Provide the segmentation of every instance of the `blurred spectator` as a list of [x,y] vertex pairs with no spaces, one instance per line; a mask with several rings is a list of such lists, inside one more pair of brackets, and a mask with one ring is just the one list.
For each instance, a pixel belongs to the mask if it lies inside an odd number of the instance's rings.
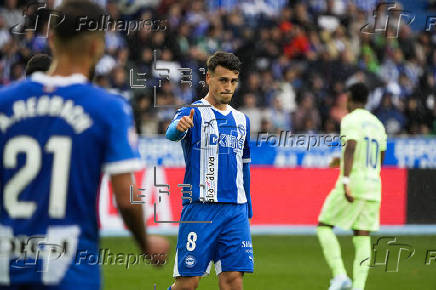
[[290,39],[289,43],[285,45],[283,53],[290,58],[305,58],[310,49],[309,41],[306,35],[303,31],[300,26],[296,25],[289,31],[289,35]]
[[278,86],[277,93],[275,97],[279,99],[283,107],[283,110],[288,113],[294,112],[296,108],[295,99],[295,91],[293,87],[292,82],[294,81],[296,72],[295,69],[289,68],[285,71],[283,81],[278,84]]
[[16,81],[22,79],[25,75],[25,69],[24,64],[20,63],[16,63],[11,66],[10,80],[12,81]]
[[415,97],[413,97],[409,99],[408,98],[405,111],[406,123],[406,129],[409,134],[428,134],[429,129],[426,123],[428,116],[427,110],[423,107]]
[[320,123],[319,113],[314,106],[314,97],[311,93],[307,92],[302,96],[301,101],[297,108],[296,112],[294,114],[293,123],[295,132],[303,132],[307,130],[307,119],[313,120],[311,122],[311,126],[310,130],[318,130]]
[[338,131],[338,127],[339,127],[335,121],[331,119],[327,119],[324,123],[323,131],[328,134],[337,133]]
[[330,112],[330,118],[328,119],[332,120],[338,124],[340,123],[342,118],[348,113],[347,108],[347,95],[344,93],[342,93],[337,96],[335,104],[331,109]]
[[431,133],[435,135],[436,135],[436,100],[433,99],[433,107],[431,113],[431,115],[429,117],[429,122],[432,129],[431,128]]
[[281,132],[274,131],[272,124],[270,120],[264,117],[263,117],[261,121],[259,132],[260,133],[279,133]]
[[137,134],[153,135],[157,133],[158,129],[158,121],[155,117],[152,102],[152,97],[146,93],[143,93],[136,95],[133,102],[135,122]]
[[0,13],[0,17],[3,18],[7,27],[11,27],[15,25],[23,23],[24,18],[22,12],[18,7],[18,0],[5,0],[4,3],[5,7],[1,8]]
[[8,27],[5,22],[4,18],[2,14],[0,14],[0,48],[2,48],[4,44],[8,42],[10,39],[10,35],[8,29],[7,29]]
[[256,105],[256,99],[253,93],[248,93],[243,96],[244,103],[240,110],[247,115],[250,120],[250,131],[253,135],[259,131],[261,123],[262,115],[261,111]]
[[265,117],[271,120],[272,125],[273,129],[275,132],[286,131],[290,131],[291,127],[290,113],[284,110],[282,103],[280,98],[276,97],[272,99],[272,107],[266,110],[265,113]]
[[402,112],[397,109],[393,104],[392,99],[392,93],[385,93],[383,97],[380,105],[375,112],[376,115],[384,125],[388,134],[396,134],[400,133],[404,129],[405,123],[405,118]]
[[131,98],[131,93],[132,93],[129,85],[128,84],[128,77],[123,67],[121,66],[116,66],[112,71],[110,81],[111,79],[111,91],[112,91],[121,95],[128,100],[132,99]]

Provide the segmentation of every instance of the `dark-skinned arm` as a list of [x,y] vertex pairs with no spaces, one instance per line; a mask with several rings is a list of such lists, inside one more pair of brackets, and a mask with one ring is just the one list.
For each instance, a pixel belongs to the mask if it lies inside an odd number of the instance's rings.
[[329,166],[331,168],[336,168],[340,167],[340,157],[332,157],[334,158],[330,161]]
[[169,244],[168,240],[160,236],[151,235],[147,235],[146,231],[144,215],[142,204],[132,204],[130,198],[130,186],[133,185],[133,194],[134,198],[138,196],[140,192],[136,186],[133,173],[122,173],[120,174],[115,174],[111,176],[112,186],[118,207],[118,209],[125,224],[133,235],[141,251],[147,255],[151,260],[151,264],[158,266],[164,264],[166,261],[167,255],[169,248]]
[[[130,187],[134,182],[133,178],[131,173],[123,173],[119,174],[111,175],[112,186],[115,197],[119,211],[123,220],[127,227],[132,233],[136,241],[142,252],[147,253],[149,249],[147,247],[146,231],[144,218],[143,209],[141,205],[132,204],[130,200]],[[134,197],[138,196],[136,186],[133,193]]]
[[[354,154],[357,144],[356,140],[347,140],[345,149],[344,154],[344,170],[343,177],[348,178],[349,178],[353,166]],[[348,202],[353,202],[354,200],[348,184],[344,184],[344,190],[345,196]]]

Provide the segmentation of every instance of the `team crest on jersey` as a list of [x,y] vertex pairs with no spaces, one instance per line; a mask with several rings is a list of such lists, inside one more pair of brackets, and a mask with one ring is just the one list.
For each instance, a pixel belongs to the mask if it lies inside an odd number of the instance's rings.
[[185,261],[185,265],[187,268],[191,268],[195,266],[196,262],[196,258],[192,255],[188,255],[187,257],[186,255]]
[[245,136],[246,132],[246,130],[244,126],[245,125],[239,124],[237,128],[239,133],[242,137]]

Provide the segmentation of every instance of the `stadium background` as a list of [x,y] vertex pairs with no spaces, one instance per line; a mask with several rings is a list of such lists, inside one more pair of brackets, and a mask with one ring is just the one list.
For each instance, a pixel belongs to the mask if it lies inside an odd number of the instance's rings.
[[[335,182],[338,170],[327,168],[329,160],[339,152],[339,146],[272,146],[266,143],[256,144],[258,134],[278,134],[285,130],[306,136],[320,134],[338,134],[340,121],[346,113],[346,85],[357,80],[365,81],[372,89],[368,108],[376,114],[386,126],[389,136],[386,164],[382,171],[383,197],[381,216],[382,229],[373,240],[381,236],[394,236],[398,241],[376,251],[395,250],[400,243],[409,245],[415,250],[411,258],[399,253],[399,267],[394,272],[385,262],[370,271],[367,289],[436,289],[435,271],[436,261],[427,264],[430,252],[436,249],[436,137],[436,35],[428,17],[436,14],[435,1],[399,1],[393,10],[382,8],[373,14],[377,1],[330,0],[294,1],[274,0],[240,1],[226,0],[202,1],[138,0],[101,1],[112,18],[122,23],[143,20],[147,25],[133,32],[120,28],[106,32],[106,52],[96,69],[95,83],[122,95],[130,101],[135,112],[136,130],[142,136],[138,144],[148,168],[136,174],[137,181],[144,189],[146,197],[140,200],[145,208],[150,232],[170,235],[174,247],[177,225],[155,222],[153,204],[156,203],[156,218],[161,221],[176,220],[180,217],[182,179],[184,171],[183,156],[179,145],[165,140],[162,136],[177,107],[203,97],[206,91],[203,81],[206,57],[217,50],[233,51],[242,61],[240,85],[231,103],[251,118],[252,154],[252,194],[254,213],[252,226],[256,263],[256,274],[246,276],[246,289],[326,289],[328,284],[329,273],[314,235],[317,215],[326,195]],[[38,2],[7,0],[2,2],[0,13],[0,82],[2,86],[23,78],[25,63],[35,53],[49,53],[43,18],[61,1],[47,1],[44,10]],[[171,282],[173,252],[167,265],[156,271],[145,265],[136,265],[128,269],[120,265],[104,265],[105,289],[165,289]],[[110,248],[112,252],[131,252],[136,250],[118,216],[109,185],[104,176],[100,193],[100,221],[103,235],[102,246]],[[351,271],[352,247],[349,232],[340,232],[347,269]],[[215,289],[216,277],[208,277],[200,285],[200,289]],[[182,75],[181,68],[192,68],[191,78]],[[42,16],[35,29],[29,29],[38,15]]]

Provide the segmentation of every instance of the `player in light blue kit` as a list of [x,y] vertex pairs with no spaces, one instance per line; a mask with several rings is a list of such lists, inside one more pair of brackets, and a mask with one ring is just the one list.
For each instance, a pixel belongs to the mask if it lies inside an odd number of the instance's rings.
[[97,207],[98,190],[102,171],[111,174],[114,192],[119,210],[127,227],[132,231],[141,250],[150,253],[165,253],[169,245],[164,238],[146,236],[142,207],[130,204],[130,186],[132,182],[132,172],[142,167],[137,149],[130,106],[121,96],[111,94],[87,82],[91,72],[104,51],[104,32],[76,28],[78,16],[96,20],[105,12],[98,6],[88,1],[72,0],[60,5],[59,12],[66,17],[62,23],[52,28],[49,41],[54,57],[48,74],[37,72],[27,79],[0,90],[0,289],[49,289],[54,290],[97,289],[101,287],[99,263],[89,259],[99,254],[99,237]]
[[173,141],[181,141],[186,164],[184,184],[192,184],[192,201],[184,198],[181,221],[209,221],[213,223],[180,223],[174,269],[175,283],[168,289],[197,289],[201,276],[207,275],[213,262],[218,276],[220,289],[243,289],[243,272],[253,272],[253,251],[249,223],[252,213],[250,193],[250,173],[249,169],[250,155],[249,141],[250,137],[250,125],[248,117],[228,105],[238,84],[240,61],[233,53],[217,52],[208,59],[206,81],[209,86],[209,93],[202,99],[193,103],[193,107],[184,107],[179,110],[166,132],[167,138]]

